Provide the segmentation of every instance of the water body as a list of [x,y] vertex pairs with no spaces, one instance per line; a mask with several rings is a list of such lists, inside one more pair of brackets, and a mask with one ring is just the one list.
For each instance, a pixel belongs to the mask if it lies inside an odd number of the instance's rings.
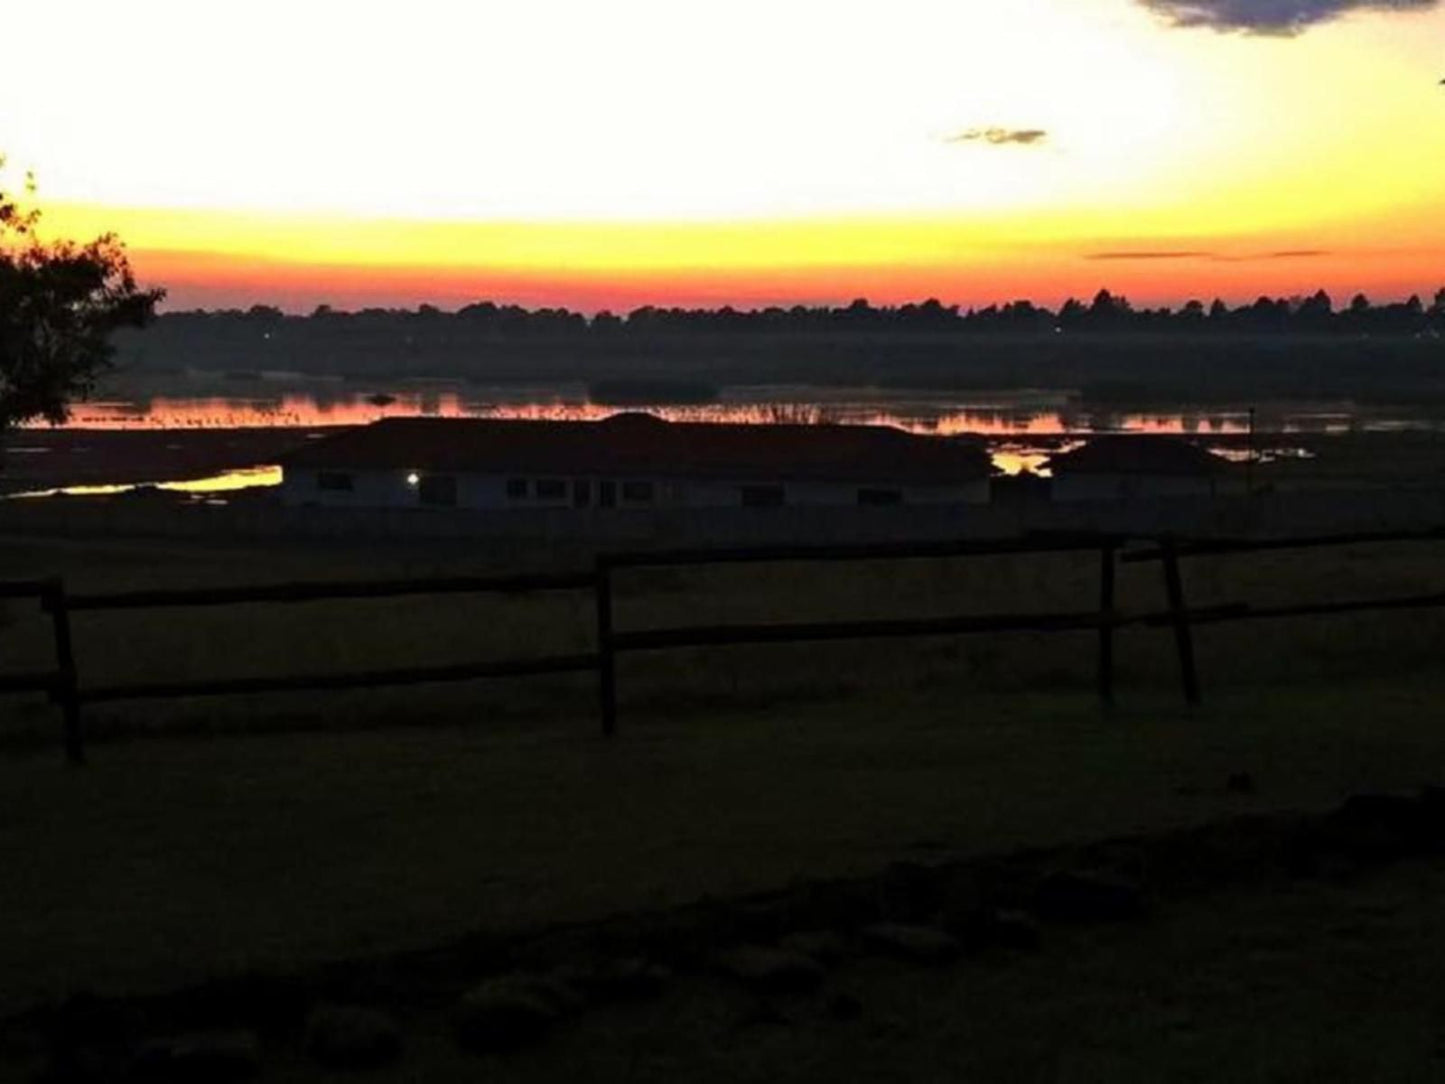
[[[110,397],[78,405],[69,425],[78,428],[192,429],[197,428],[312,427],[367,424],[385,417],[405,416],[597,420],[623,410],[644,410],[672,420],[704,422],[891,425],[919,434],[947,436],[972,435],[999,439],[1123,432],[1240,436],[1250,431],[1249,408],[1179,408],[1117,411],[1079,405],[1069,393],[1045,390],[956,395],[871,389],[828,389],[778,386],[728,388],[709,403],[636,402],[623,405],[593,402],[584,388],[436,386],[420,387],[258,389],[205,395],[170,394]],[[1260,430],[1275,433],[1355,432],[1359,427],[1411,425],[1412,418],[1367,416],[1348,404],[1290,404],[1260,408],[1255,417]]]
[[[644,410],[674,421],[764,424],[867,424],[892,426],[921,435],[981,437],[987,442],[998,469],[1009,474],[1041,469],[1050,455],[1105,432],[1194,436],[1220,454],[1236,459],[1246,458],[1253,424],[1257,453],[1267,458],[1309,455],[1289,437],[1443,428],[1437,419],[1400,412],[1365,411],[1350,404],[1265,404],[1252,413],[1248,407],[1114,410],[1080,404],[1070,392],[1045,389],[959,394],[865,388],[739,387],[723,389],[712,403],[593,403],[584,387],[479,386],[441,381],[367,388],[338,382],[292,381],[282,377],[244,382],[213,380],[171,382],[164,393],[151,394],[136,388],[77,405],[67,429],[179,432],[227,429],[317,429],[368,424],[387,417],[488,418],[551,420],[599,420],[623,410]],[[236,468],[205,478],[178,481],[163,478],[145,485],[204,497],[239,488],[277,484],[280,472],[271,464],[237,463]],[[56,486],[35,491],[35,495],[117,493],[141,487],[129,485]],[[17,458],[45,451],[26,447],[22,433],[7,451]]]

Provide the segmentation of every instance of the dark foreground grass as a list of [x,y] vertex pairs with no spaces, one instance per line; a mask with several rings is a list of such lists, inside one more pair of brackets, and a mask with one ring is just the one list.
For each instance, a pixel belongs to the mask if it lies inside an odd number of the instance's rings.
[[[1217,697],[1203,710],[1188,714],[1168,699],[1139,702],[1105,718],[1087,698],[1057,695],[955,696],[949,691],[881,693],[834,704],[648,719],[606,743],[578,718],[520,727],[190,738],[102,745],[86,770],[67,770],[51,750],[0,759],[0,930],[0,1010],[77,990],[150,991],[251,969],[272,970],[438,942],[473,929],[508,930],[785,885],[795,880],[873,870],[893,860],[1000,851],[1016,845],[1078,841],[1207,820],[1247,810],[1324,807],[1357,790],[1415,786],[1445,776],[1445,729],[1437,725],[1441,685],[1421,682],[1405,685],[1346,684]],[[1255,796],[1230,794],[1224,781],[1245,770],[1258,782]]]
[[[1143,925],[1048,929],[1037,953],[991,956],[937,969],[867,958],[840,966],[817,994],[774,999],[764,1012],[756,999],[712,979],[682,981],[653,1005],[596,1009],[539,1048],[504,1057],[481,1058],[458,1051],[440,1016],[408,1017],[408,1047],[398,1067],[368,1077],[384,1084],[418,1079],[445,1084],[482,1079],[526,1084],[582,1078],[598,1082],[798,1082],[869,1081],[1152,1084],[1157,1081],[1247,1084],[1435,1081],[1445,1070],[1445,990],[1438,978],[1445,961],[1445,928],[1437,921],[1445,874],[1438,862],[1409,864],[1346,880],[1281,882],[1172,902]],[[277,1053],[264,1080],[298,1084],[330,1078],[300,1058]],[[857,1018],[837,1019],[827,1006],[839,993],[855,999]]]

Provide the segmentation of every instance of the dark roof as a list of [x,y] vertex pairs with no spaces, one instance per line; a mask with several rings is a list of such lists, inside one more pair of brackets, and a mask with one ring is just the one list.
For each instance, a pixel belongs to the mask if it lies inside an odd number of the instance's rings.
[[1227,468],[1227,461],[1182,438],[1156,435],[1111,435],[1093,438],[1077,449],[1052,457],[1048,464],[1055,476],[1066,474],[1141,474],[1209,477]]
[[282,459],[283,468],[357,470],[412,469],[439,472],[525,473],[530,475],[659,476],[747,480],[821,480],[944,484],[984,479],[991,473],[991,458],[977,442],[953,438],[918,436],[890,427],[833,425],[755,425],[669,422],[647,414],[623,413],[599,422],[480,419],[389,418],[316,441]]

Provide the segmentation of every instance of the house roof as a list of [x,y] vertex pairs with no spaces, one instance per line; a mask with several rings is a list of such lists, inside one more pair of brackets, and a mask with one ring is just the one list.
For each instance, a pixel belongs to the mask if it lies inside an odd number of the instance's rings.
[[1153,435],[1109,435],[1092,439],[1077,449],[1051,457],[1048,464],[1055,476],[1071,474],[1141,474],[1207,477],[1227,469],[1227,461],[1194,443],[1177,437]]
[[918,436],[891,427],[831,425],[756,425],[669,422],[648,414],[622,413],[599,422],[472,419],[389,418],[316,441],[282,459],[283,469],[389,470],[402,469],[434,472],[704,478],[723,480],[795,480],[949,484],[984,479],[991,474],[991,459],[979,444],[966,439]]

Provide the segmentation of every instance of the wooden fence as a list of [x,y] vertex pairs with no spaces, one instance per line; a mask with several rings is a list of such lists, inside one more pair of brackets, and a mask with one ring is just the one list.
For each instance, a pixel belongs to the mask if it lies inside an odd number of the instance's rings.
[[[84,763],[83,705],[116,701],[399,686],[571,672],[596,672],[602,733],[611,737],[617,730],[617,659],[620,654],[692,647],[1029,632],[1056,633],[1093,631],[1097,634],[1096,692],[1105,706],[1114,700],[1114,636],[1129,625],[1172,629],[1185,700],[1196,705],[1202,697],[1193,646],[1193,626],[1208,623],[1445,606],[1445,593],[1258,607],[1241,602],[1190,610],[1186,601],[1181,561],[1196,556],[1383,542],[1445,540],[1445,530],[1293,538],[1180,540],[1168,537],[1141,539],[1099,534],[1036,534],[1007,539],[861,545],[752,547],[600,555],[591,570],[573,573],[341,582],[303,582],[244,587],[69,594],[61,580],[0,582],[0,599],[37,599],[53,625],[55,669],[40,673],[0,673],[0,694],[46,693],[62,712],[65,753],[72,764]],[[84,687],[80,681],[71,632],[71,615],[90,611],[222,606],[255,603],[288,604],[415,595],[593,591],[596,616],[596,648],[594,652],[422,667]],[[1090,609],[1040,613],[1004,613],[826,622],[704,625],[628,631],[616,629],[612,604],[616,574],[631,569],[753,563],[886,560],[1090,551],[1099,554],[1098,605]],[[1166,609],[1126,615],[1115,608],[1117,562],[1160,562]]]

